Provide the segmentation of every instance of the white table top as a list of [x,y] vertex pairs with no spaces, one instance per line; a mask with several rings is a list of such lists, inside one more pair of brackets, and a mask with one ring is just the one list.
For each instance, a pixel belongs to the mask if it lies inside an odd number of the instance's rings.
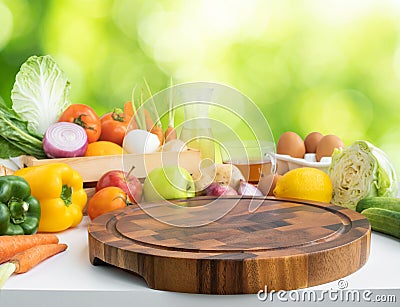
[[[82,303],[87,300],[92,304],[96,303],[97,306],[108,305],[112,302],[142,302],[139,306],[168,303],[176,306],[190,302],[191,307],[198,304],[204,306],[205,303],[219,303],[233,306],[246,304],[248,306],[260,302],[256,295],[240,295],[228,296],[183,294],[149,289],[141,278],[120,269],[109,266],[94,266],[90,263],[88,254],[87,233],[88,217],[85,217],[78,227],[59,233],[60,242],[69,244],[67,251],[51,258],[24,274],[12,275],[0,292],[0,306],[19,306],[15,303],[22,303],[29,299],[30,306],[42,306],[46,296],[51,297],[56,294],[57,305],[71,306],[72,302],[76,304]],[[358,271],[344,278],[348,289],[400,289],[400,240],[373,231],[371,238],[371,247],[370,256],[366,264]],[[309,289],[323,290],[328,289],[338,289],[338,280]]]

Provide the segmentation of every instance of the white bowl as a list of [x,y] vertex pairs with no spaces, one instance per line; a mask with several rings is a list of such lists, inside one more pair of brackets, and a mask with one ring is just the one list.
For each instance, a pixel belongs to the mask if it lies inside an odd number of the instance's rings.
[[327,173],[329,167],[331,163],[331,157],[323,157],[319,163],[316,160],[315,154],[306,154],[304,159],[298,158],[294,158],[288,155],[276,154],[275,155],[277,166],[277,173],[281,175],[293,169],[304,167],[310,167],[317,168]]

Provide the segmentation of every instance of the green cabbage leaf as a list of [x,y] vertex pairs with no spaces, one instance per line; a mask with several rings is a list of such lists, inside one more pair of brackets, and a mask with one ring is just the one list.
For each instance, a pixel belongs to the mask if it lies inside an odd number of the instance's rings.
[[356,141],[350,146],[344,149],[336,149],[332,156],[332,162],[328,171],[333,187],[332,203],[341,206],[355,210],[357,204],[362,198],[379,196],[386,197],[396,197],[398,192],[398,186],[397,179],[394,167],[385,153],[380,149],[366,141]]
[[21,67],[17,75],[11,94],[12,108],[22,120],[28,122],[28,129],[32,132],[42,136],[49,126],[57,121],[61,114],[66,108],[70,104],[69,99],[70,82],[65,74],[55,62],[51,56],[48,55],[44,56],[31,56]]

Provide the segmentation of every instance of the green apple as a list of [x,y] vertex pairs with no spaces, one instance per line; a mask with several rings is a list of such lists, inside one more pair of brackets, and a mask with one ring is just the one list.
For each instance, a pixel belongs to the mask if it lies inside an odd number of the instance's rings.
[[189,172],[184,168],[177,166],[166,166],[153,169],[148,175],[144,182],[143,188],[144,200],[147,201],[153,201],[169,199],[179,199],[191,197],[195,196],[195,189],[194,182]]

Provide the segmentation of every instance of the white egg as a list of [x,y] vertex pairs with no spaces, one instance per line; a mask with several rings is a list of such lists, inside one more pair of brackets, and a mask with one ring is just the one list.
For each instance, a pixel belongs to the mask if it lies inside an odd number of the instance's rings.
[[130,130],[126,135],[124,139],[123,147],[126,152],[129,153],[143,154],[150,153],[157,151],[160,145],[160,141],[156,135],[147,131],[139,129]]

